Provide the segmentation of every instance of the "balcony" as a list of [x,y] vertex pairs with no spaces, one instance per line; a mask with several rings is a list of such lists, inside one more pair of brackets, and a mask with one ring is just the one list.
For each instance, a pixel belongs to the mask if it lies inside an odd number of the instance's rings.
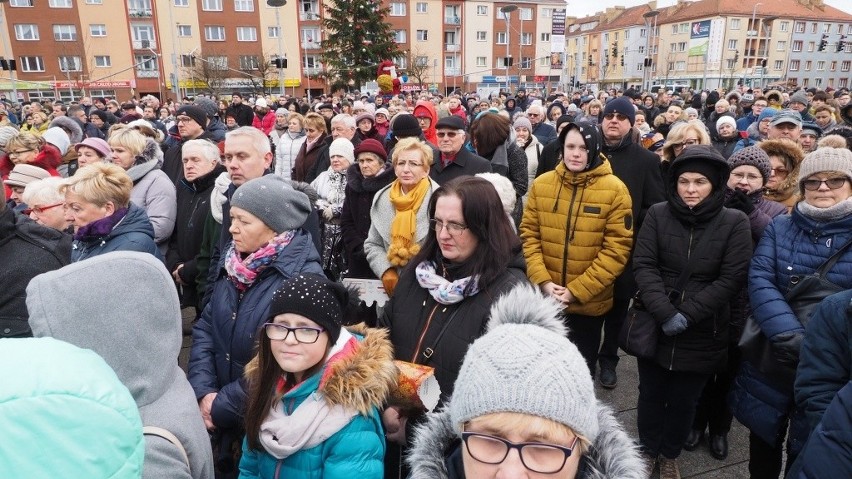
[[320,74],[323,70],[320,68],[314,67],[316,68],[303,68],[303,74],[307,76],[307,75],[311,75],[311,76]]
[[461,74],[461,69],[458,67],[445,67],[444,72],[445,76],[457,76]]
[[302,44],[304,49],[307,50],[317,50],[321,48],[321,43],[319,42],[311,41],[309,42],[303,42]]
[[459,52],[460,50],[460,45],[458,44],[445,44],[445,51],[448,52]]
[[461,20],[459,16],[455,15],[451,16],[445,16],[444,21],[445,24],[455,25],[459,25],[461,24]]
[[310,11],[308,12],[300,12],[299,17],[300,15],[300,20],[303,21],[321,20],[321,18],[319,14],[315,12]]
[[134,40],[132,43],[132,48],[136,50],[140,50],[157,49],[157,42],[154,40]]
[[153,16],[153,12],[149,9],[130,9],[128,12],[128,16],[132,18],[149,18]]
[[137,69],[136,72],[136,76],[139,78],[158,78],[159,76],[159,70],[149,70]]

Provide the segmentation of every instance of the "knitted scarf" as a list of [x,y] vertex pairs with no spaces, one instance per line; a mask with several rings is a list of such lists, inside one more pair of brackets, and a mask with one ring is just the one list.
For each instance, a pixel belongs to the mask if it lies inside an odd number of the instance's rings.
[[402,267],[406,265],[410,259],[419,252],[420,246],[414,239],[416,231],[416,215],[431,186],[430,179],[427,177],[422,179],[413,189],[406,194],[402,192],[402,184],[397,180],[393,182],[389,191],[390,200],[396,211],[391,227],[391,241],[387,255],[388,259],[393,266]]
[[239,291],[243,291],[252,285],[260,273],[274,261],[285,247],[290,243],[295,234],[295,230],[289,230],[278,235],[257,250],[243,259],[235,249],[232,241],[228,248],[225,260],[225,267],[229,277]]
[[93,241],[106,237],[121,221],[126,215],[129,210],[127,207],[118,209],[111,215],[89,223],[78,229],[74,236],[74,240],[82,241],[87,243]]
[[845,200],[841,201],[830,207],[822,208],[813,206],[803,201],[798,202],[796,206],[799,212],[805,216],[821,222],[825,222],[836,221],[846,217],[852,213],[852,197]]
[[420,286],[427,290],[430,294],[438,303],[446,305],[458,303],[466,297],[473,296],[478,293],[478,277],[466,277],[451,282],[440,275],[436,273],[435,263],[427,260],[417,265],[416,270],[416,276]]

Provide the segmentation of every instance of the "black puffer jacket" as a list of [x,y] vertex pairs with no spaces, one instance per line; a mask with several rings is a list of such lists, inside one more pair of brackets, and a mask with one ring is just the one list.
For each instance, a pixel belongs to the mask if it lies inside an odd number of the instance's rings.
[[376,278],[367,261],[363,246],[368,235],[371,224],[370,210],[376,192],[388,185],[396,178],[394,171],[390,164],[386,162],[386,167],[375,176],[370,178],[364,178],[357,164],[351,165],[347,171],[347,179],[344,202],[342,208],[340,221],[347,262],[349,270],[348,277],[357,278]]
[[[730,309],[729,304],[745,284],[752,248],[752,244],[748,219],[744,213],[723,207],[725,186],[729,171],[727,163],[710,145],[689,148],[673,161],[667,180],[667,202],[652,206],[646,217],[635,247],[633,268],[642,301],[660,326],[680,312],[687,318],[689,325],[684,332],[670,337],[660,332],[656,357],[657,364],[670,370],[704,373],[712,373],[723,367],[727,360]],[[690,210],[676,193],[677,175],[690,170],[690,164],[711,162],[718,172],[713,191],[700,203]],[[680,274],[690,261],[692,273],[690,279],[676,298],[670,299],[668,294],[674,290]],[[694,248],[707,233],[713,235],[700,251]],[[712,225],[717,215],[722,215],[716,225]]]

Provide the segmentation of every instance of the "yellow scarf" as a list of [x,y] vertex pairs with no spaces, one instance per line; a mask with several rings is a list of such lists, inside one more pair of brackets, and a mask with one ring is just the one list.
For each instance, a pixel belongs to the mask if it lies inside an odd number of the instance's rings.
[[389,191],[389,198],[396,211],[391,227],[391,241],[387,256],[391,264],[396,267],[404,267],[419,251],[421,246],[414,241],[416,230],[416,215],[431,186],[430,180],[427,176],[419,182],[415,188],[404,195],[399,180],[394,181]]

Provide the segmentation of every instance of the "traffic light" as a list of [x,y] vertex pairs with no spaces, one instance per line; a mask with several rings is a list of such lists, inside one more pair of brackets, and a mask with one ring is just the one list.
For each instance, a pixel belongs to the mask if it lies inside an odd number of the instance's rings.
[[613,44],[612,49],[612,55],[613,57],[617,57],[618,55],[618,43],[616,40]]
[[282,69],[286,69],[288,65],[287,60],[286,58],[273,58],[271,62],[272,66],[276,68]]
[[762,59],[761,62],[761,66],[765,68],[767,65],[767,59]]
[[591,66],[593,65],[593,63],[591,55],[589,55],[588,60],[588,65]]
[[12,59],[8,60],[0,58],[0,70],[16,71],[16,60]]
[[840,39],[837,45],[836,52],[841,52],[845,49],[846,43],[846,37],[844,34]]
[[825,51],[827,44],[828,35],[827,34],[823,34],[820,41],[818,49],[819,52]]
[[623,68],[624,66],[624,58],[623,54],[620,58],[620,63]]

